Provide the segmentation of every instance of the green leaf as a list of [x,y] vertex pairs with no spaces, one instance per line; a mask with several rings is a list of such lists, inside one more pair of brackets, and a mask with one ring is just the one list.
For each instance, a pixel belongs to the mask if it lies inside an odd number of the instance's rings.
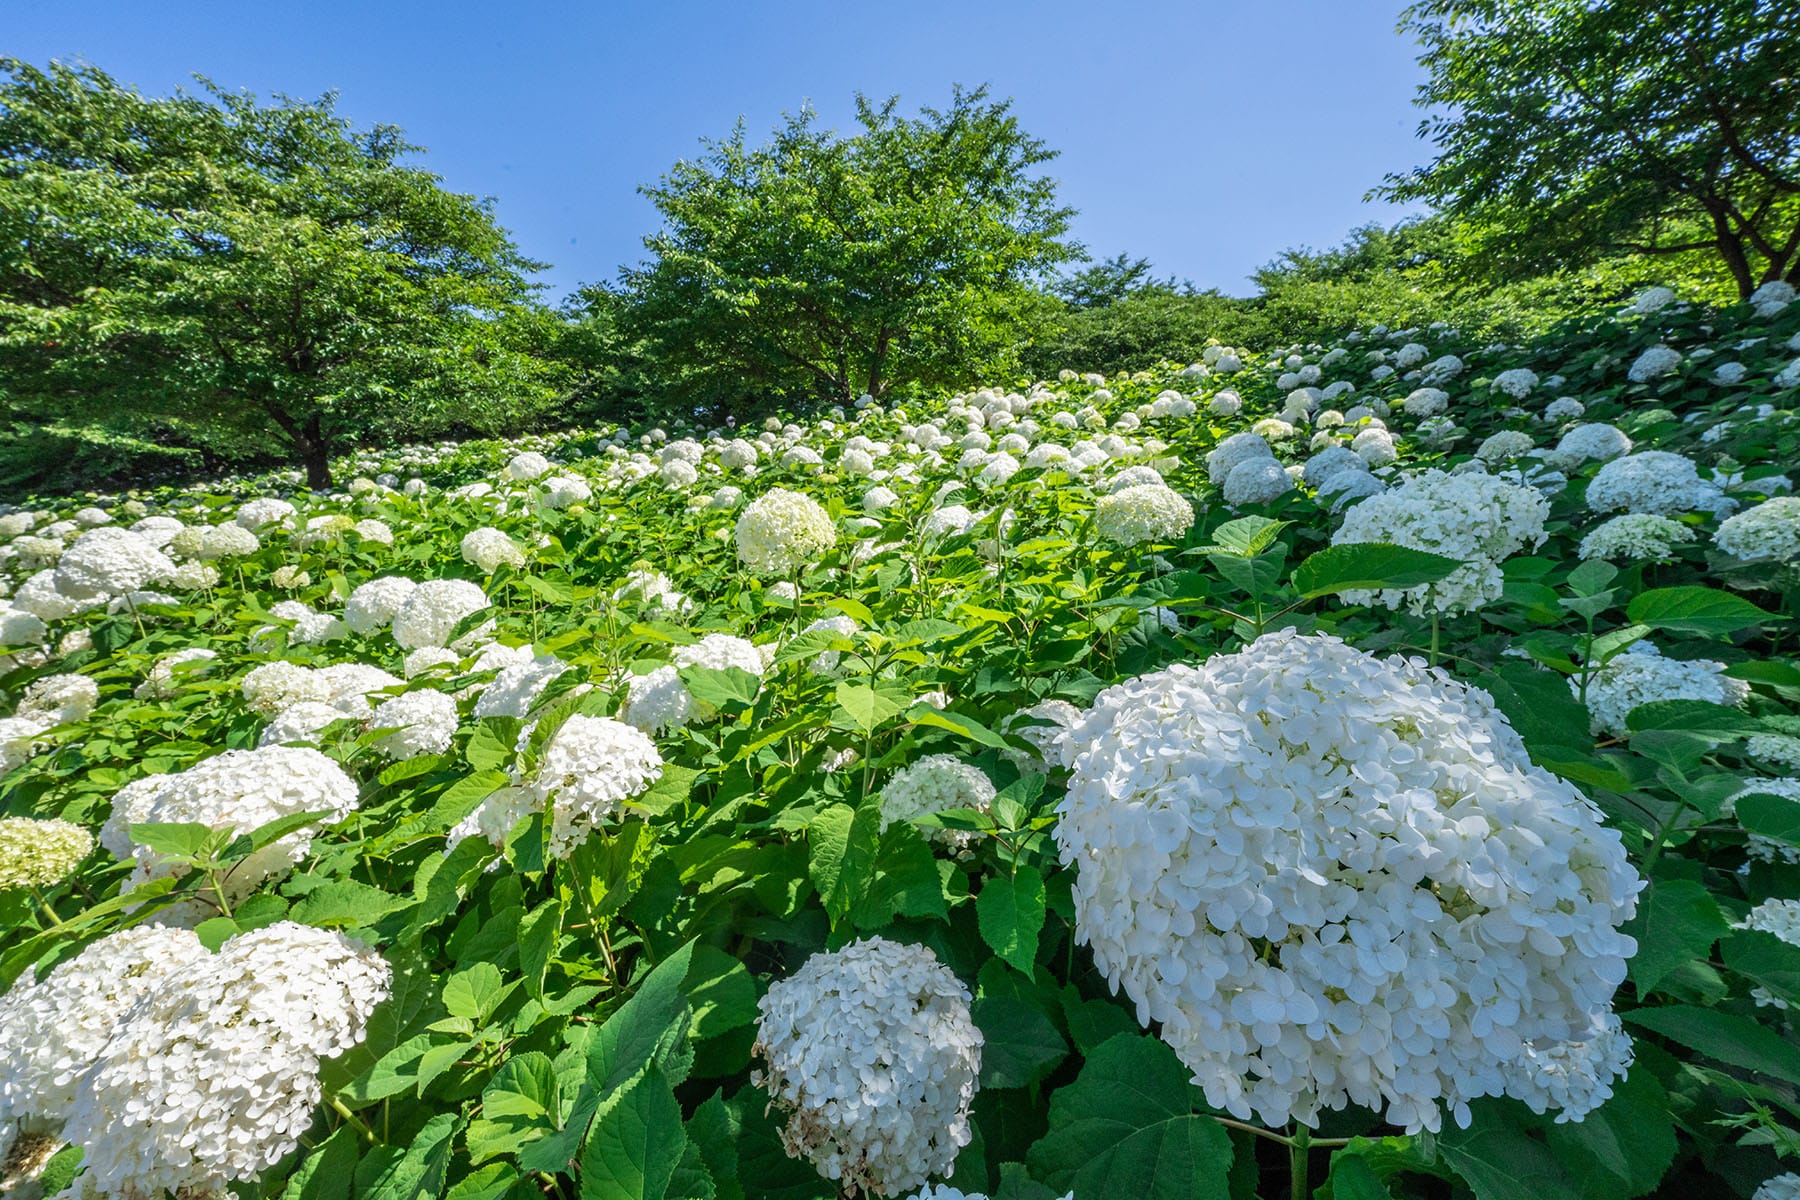
[[937,860],[917,827],[912,822],[896,822],[880,834],[872,883],[867,893],[852,907],[851,918],[859,928],[881,929],[895,916],[947,918],[948,912]]
[[294,832],[318,824],[322,819],[332,815],[332,810],[320,810],[284,816],[257,828],[247,836],[251,850],[261,849]]
[[901,705],[890,697],[868,685],[839,682],[835,694],[838,707],[849,716],[855,727],[865,732],[872,732],[901,711]]
[[458,780],[452,784],[437,798],[426,818],[426,828],[433,832],[448,829],[456,825],[497,789],[510,783],[510,778],[504,771],[484,770]]
[[682,987],[692,1011],[692,1036],[699,1038],[711,1037],[755,1023],[757,1015],[757,989],[755,980],[742,961],[713,946],[696,946],[690,969]]
[[880,817],[874,805],[852,810],[848,805],[834,805],[820,811],[808,825],[809,875],[825,906],[827,913],[836,921],[846,916],[855,902],[866,895],[872,880]]
[[535,999],[544,999],[544,978],[549,960],[553,957],[560,935],[563,910],[560,900],[551,899],[533,909],[521,919],[518,935],[521,968],[528,993]]
[[1623,1014],[1623,1019],[1724,1063],[1757,1072],[1795,1084],[1800,1084],[1800,1048],[1756,1021],[1717,1010],[1691,1006],[1672,1006],[1640,1009]]
[[445,1200],[497,1200],[511,1191],[520,1179],[517,1169],[507,1163],[492,1163],[477,1168],[451,1185],[445,1195]]
[[441,999],[450,1016],[467,1019],[477,1028],[486,1022],[510,989],[503,981],[499,968],[490,962],[478,962],[446,978]]
[[663,1200],[687,1145],[679,1106],[666,1075],[653,1065],[616,1096],[608,1098],[598,1110],[581,1161],[581,1200]]
[[1432,583],[1445,578],[1463,566],[1462,561],[1406,547],[1377,543],[1350,543],[1329,547],[1312,554],[1295,568],[1291,583],[1305,600],[1351,590],[1400,590]]
[[679,674],[684,686],[696,700],[721,708],[731,705],[746,706],[754,703],[762,685],[759,676],[738,667],[713,668],[690,666],[679,669]]
[[1280,531],[1291,523],[1262,516],[1248,516],[1224,522],[1212,532],[1212,543],[1200,549],[1205,553],[1252,557],[1261,553],[1273,544]]
[[1437,1141],[1441,1156],[1471,1188],[1477,1200],[1554,1200],[1577,1197],[1581,1191],[1549,1148],[1531,1136],[1525,1123],[1530,1115],[1516,1102],[1480,1100],[1471,1105],[1473,1118],[1468,1129],[1458,1128],[1448,1123]]
[[1771,794],[1755,793],[1740,797],[1736,802],[1736,818],[1741,826],[1750,832],[1791,844],[1800,845],[1800,803],[1788,798]]
[[294,904],[290,918],[304,924],[325,927],[365,927],[373,925],[388,913],[410,906],[412,901],[371,885],[352,880],[334,880],[319,885]]
[[1572,1177],[1581,1182],[1581,1191],[1586,1200],[1608,1200],[1645,1195],[1657,1186],[1678,1151],[1670,1110],[1670,1098],[1651,1071],[1641,1063],[1633,1067],[1625,1079],[1615,1082],[1611,1098],[1578,1122],[1547,1122],[1544,1129],[1550,1146]]
[[504,718],[486,718],[473,729],[465,751],[465,757],[470,765],[480,771],[499,770],[512,762],[517,742],[516,735],[510,740],[497,729],[494,723]]
[[1076,1081],[1056,1091],[1051,1098],[1048,1133],[1032,1147],[1027,1158],[1033,1173],[1059,1191],[1074,1190],[1077,1200],[1129,1197],[1145,1200],[1227,1200],[1233,1149],[1225,1130],[1209,1117],[1194,1112],[1189,1073],[1167,1046],[1152,1038],[1121,1034],[1098,1048],[1088,1059]]
[[1585,755],[1592,745],[1587,711],[1575,700],[1565,676],[1517,661],[1502,663],[1493,670],[1482,673],[1475,682],[1493,697],[1495,703],[1532,752],[1534,761],[1539,761],[1537,750],[1553,747],[1573,747]]
[[663,960],[647,975],[632,996],[603,1023],[588,1053],[588,1079],[601,1094],[609,1094],[649,1064],[662,1042],[678,1029],[685,1035],[690,1010],[681,989],[692,968],[694,944],[690,942]]
[[1726,740],[1749,736],[1763,731],[1764,727],[1761,722],[1740,710],[1704,701],[1680,699],[1656,701],[1638,705],[1629,712],[1627,719],[1628,730],[1635,732],[1657,729],[1678,730],[1694,735]]
[[516,1154],[529,1144],[553,1132],[560,1112],[560,1087],[553,1060],[541,1052],[527,1052],[509,1057],[483,1091],[481,1115],[471,1122],[465,1138],[472,1162],[478,1163],[505,1154]]
[[357,1133],[348,1125],[342,1125],[306,1156],[287,1180],[280,1200],[350,1200],[352,1179],[358,1156]]
[[1033,867],[1021,864],[1012,877],[997,875],[986,880],[977,898],[978,925],[983,938],[1001,958],[1028,976],[1032,972],[1040,934],[1046,915],[1046,895],[1042,875]]
[[402,1042],[383,1054],[366,1074],[354,1080],[340,1091],[340,1098],[359,1105],[417,1089],[420,1085],[421,1065],[425,1055],[438,1044],[438,1034],[421,1033]]
[[367,1184],[358,1178],[357,1200],[431,1200],[442,1193],[451,1154],[453,1136],[461,1120],[456,1113],[442,1113],[432,1117],[413,1139],[403,1154],[389,1164]]
[[1713,943],[1730,930],[1730,924],[1706,889],[1699,883],[1686,880],[1656,880],[1640,898],[1636,916],[1623,929],[1637,939],[1639,949],[1628,965],[1628,973],[1642,994],[1649,994],[1669,973],[1690,959],[1707,959]]
[[1681,586],[1650,590],[1640,594],[1628,604],[1627,615],[1630,621],[1662,630],[1713,635],[1723,635],[1773,620],[1775,616],[1740,596],[1717,589],[1695,586]]
[[1393,1200],[1392,1194],[1362,1155],[1348,1152],[1333,1154],[1329,1168],[1328,1183],[1331,1188],[1332,1200]]
[[992,958],[979,970],[977,995],[971,1009],[974,1021],[984,1034],[980,1079],[982,1088],[1027,1087],[1040,1081],[1068,1056],[1068,1046],[1049,1013],[1049,1004],[1034,981]]
[[1800,1007],[1800,949],[1773,934],[1761,931],[1743,930],[1732,934],[1722,943],[1723,960],[1728,967],[1769,991],[1793,1007]]
[[936,709],[929,705],[920,704],[907,711],[907,719],[915,724],[948,730],[983,745],[1007,750],[1011,745],[1000,735],[981,723],[965,715]]
[[132,841],[147,848],[161,856],[186,862],[198,861],[208,855],[208,848],[218,832],[208,825],[197,823],[143,822],[131,825],[128,832]]

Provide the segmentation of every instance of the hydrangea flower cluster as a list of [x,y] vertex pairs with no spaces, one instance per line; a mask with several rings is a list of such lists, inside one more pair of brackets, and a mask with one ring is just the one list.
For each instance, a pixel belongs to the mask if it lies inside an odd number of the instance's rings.
[[454,696],[424,688],[390,698],[375,707],[367,719],[368,728],[393,730],[376,743],[377,749],[391,759],[400,761],[426,754],[441,754],[449,748],[458,726],[458,712]]
[[[1778,898],[1765,900],[1754,907],[1736,924],[1736,928],[1770,933],[1792,946],[1800,947],[1800,900]],[[1790,1006],[1787,1002],[1764,987],[1757,986],[1752,989],[1751,995],[1758,1005],[1786,1009]]]
[[1670,516],[1701,509],[1714,510],[1725,501],[1717,485],[1700,480],[1694,461],[1675,452],[1650,450],[1631,453],[1605,463],[1590,482],[1586,494],[1587,505],[1595,512],[1625,511]]
[[836,530],[827,511],[808,495],[777,488],[761,496],[746,506],[738,521],[735,534],[738,558],[751,572],[763,577],[790,577],[818,561],[836,543]]
[[772,984],[760,1002],[754,1055],[766,1065],[751,1078],[789,1118],[780,1135],[789,1156],[807,1159],[848,1196],[898,1196],[922,1187],[932,1175],[948,1174],[957,1152],[971,1141],[970,1106],[975,1095],[984,1039],[971,1017],[969,989],[925,947],[904,945],[877,937],[854,941],[839,950],[815,954],[792,976]]
[[1397,608],[1405,604],[1415,613],[1434,611],[1448,614],[1476,609],[1500,596],[1503,584],[1499,562],[1522,548],[1543,543],[1549,502],[1534,489],[1480,473],[1450,475],[1434,469],[1351,507],[1332,544],[1382,543],[1403,546],[1461,560],[1466,565],[1436,583],[1406,589],[1358,590],[1344,592],[1345,601]]
[[[882,830],[897,821],[913,821],[929,815],[959,809],[971,809],[987,813],[996,794],[993,784],[981,770],[949,754],[927,755],[893,774],[878,796]],[[929,840],[948,846],[956,853],[965,853],[980,836],[970,831],[926,827],[922,831]]]
[[766,668],[759,648],[743,638],[718,633],[706,635],[696,643],[675,648],[672,664],[630,679],[622,718],[631,725],[653,734],[709,721],[717,715],[716,706],[692,696],[678,674],[683,667],[700,667],[712,669],[738,668],[760,677]]
[[1195,520],[1194,508],[1184,496],[1160,482],[1150,482],[1125,487],[1100,497],[1095,510],[1095,529],[1102,539],[1124,548],[1130,548],[1149,543],[1178,542]]
[[485,625],[452,642],[453,631],[464,619],[489,605],[488,598],[479,586],[467,580],[438,579],[422,582],[407,593],[392,619],[392,632],[396,642],[404,649],[411,650],[428,647],[466,648],[490,631],[490,626]]
[[1714,537],[1715,545],[1741,560],[1775,560],[1785,562],[1800,558],[1800,497],[1777,496],[1729,517],[1721,523]]
[[1584,536],[1577,550],[1581,559],[1669,561],[1680,546],[1694,543],[1698,537],[1693,529],[1668,517],[1647,513],[1625,513],[1606,520]]
[[[314,749],[276,746],[223,752],[181,772],[146,777],[128,784],[113,795],[110,816],[100,831],[100,843],[118,859],[136,863],[123,888],[128,892],[151,880],[177,872],[176,866],[131,838],[131,826],[148,822],[194,822],[246,834],[279,818],[305,812],[325,812],[320,823],[329,824],[343,819],[358,806],[358,787],[336,762]],[[254,890],[264,879],[300,861],[310,848],[313,831],[305,827],[268,844],[235,865],[223,882],[227,895],[234,903]]]
[[463,559],[489,576],[502,565],[521,567],[526,563],[523,551],[504,531],[490,527],[482,527],[471,531],[462,538],[460,548]]
[[48,887],[66,878],[94,847],[94,838],[84,827],[58,819],[37,819],[26,817],[0,817],[0,890],[15,887]]
[[[1725,664],[1711,660],[1675,660],[1664,657],[1659,649],[1647,641],[1639,641],[1592,672],[1585,693],[1593,732],[1621,736],[1629,734],[1627,719],[1634,707],[1651,702],[1680,699],[1705,701],[1729,707],[1738,707],[1749,697],[1749,683],[1725,676]],[[1571,691],[1580,698],[1579,679],[1570,679]]]
[[320,1063],[361,1043],[370,1015],[388,993],[392,972],[380,956],[338,933],[285,921],[228,939],[216,954],[183,964],[123,1014],[76,1087],[63,1135],[84,1149],[83,1170],[76,1187],[85,1195],[131,1200],[168,1193],[183,1196],[223,1195],[232,1182],[250,1183],[298,1146],[321,1096]]
[[1465,1124],[1472,1099],[1503,1094],[1574,1120],[1605,1100],[1630,1051],[1609,1006],[1636,944],[1618,929],[1633,913],[1641,883],[1596,807],[1570,785],[1536,766],[1489,697],[1414,659],[1377,659],[1334,638],[1281,631],[1196,667],[1177,665],[1103,691],[1071,736],[1079,749],[1056,834],[1064,863],[1074,865],[1077,936],[1093,948],[1096,964],[1195,1073],[1211,1104],[1274,1127],[1355,1101],[1412,1131],[1439,1128],[1444,1110]]

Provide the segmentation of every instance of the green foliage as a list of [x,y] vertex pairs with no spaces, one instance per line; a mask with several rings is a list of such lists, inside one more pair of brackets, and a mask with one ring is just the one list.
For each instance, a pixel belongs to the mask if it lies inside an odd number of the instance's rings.
[[1401,28],[1420,39],[1427,76],[1417,102],[1432,111],[1420,128],[1439,153],[1425,168],[1390,177],[1379,192],[1392,199],[1425,199],[1467,222],[1483,258],[1516,279],[1628,252],[1659,257],[1708,256],[1745,297],[1763,280],[1800,281],[1800,111],[1793,81],[1800,72],[1800,36],[1783,5],[1765,0],[1423,0],[1406,9]]
[[324,101],[268,103],[206,83],[206,95],[147,99],[96,69],[4,61],[0,103],[0,405],[10,426],[37,429],[56,421],[96,430],[83,440],[192,426],[208,437],[274,449],[305,468],[314,487],[329,483],[329,457],[347,444],[456,430],[511,429],[554,394],[545,366],[523,349],[544,335],[529,312],[531,263],[520,257],[484,201],[444,191],[437,177],[403,162],[414,150],[392,126],[355,131]]
[[[643,191],[657,204],[664,227],[645,242],[653,257],[623,274],[617,329],[654,366],[642,383],[658,392],[650,402],[714,416],[760,414],[777,405],[848,404],[858,396],[969,382],[1006,361],[1013,345],[1012,325],[1033,302],[1024,281],[1074,252],[1061,240],[1072,212],[1056,205],[1053,181],[1033,172],[1055,154],[1021,129],[1007,102],[991,101],[984,89],[955,91],[949,108],[899,116],[897,100],[857,99],[857,132],[845,136],[821,129],[810,109],[789,117],[766,145],[751,147],[742,126]],[[613,301],[593,305],[599,323]]]

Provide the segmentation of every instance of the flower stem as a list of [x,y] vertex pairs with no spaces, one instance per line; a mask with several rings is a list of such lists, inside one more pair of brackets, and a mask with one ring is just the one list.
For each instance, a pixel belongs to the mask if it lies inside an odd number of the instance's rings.
[[1310,1196],[1309,1177],[1309,1161],[1311,1146],[1310,1131],[1305,1125],[1297,1125],[1295,1133],[1291,1139],[1289,1152],[1291,1177],[1290,1200],[1306,1200]]

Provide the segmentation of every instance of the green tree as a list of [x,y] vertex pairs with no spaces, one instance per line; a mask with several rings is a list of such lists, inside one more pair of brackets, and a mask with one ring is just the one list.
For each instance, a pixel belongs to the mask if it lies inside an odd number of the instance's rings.
[[[1150,275],[1151,263],[1147,258],[1132,259],[1129,255],[1123,253],[1071,273],[1053,284],[1050,290],[1075,308],[1095,308],[1115,303],[1133,292],[1158,284]],[[1173,279],[1163,285],[1173,289]]]
[[1390,199],[1431,201],[1481,237],[1477,252],[1490,268],[1521,277],[1628,252],[1651,256],[1709,254],[1745,296],[1766,280],[1800,281],[1800,22],[1790,0],[1421,0],[1405,10],[1400,29],[1418,36],[1428,76],[1417,102],[1432,111],[1419,130],[1439,151],[1430,165],[1389,178],[1376,193]]
[[1014,318],[1032,303],[1027,280],[1079,252],[1062,240],[1073,212],[1056,204],[1054,181],[1033,171],[1055,154],[1022,130],[1008,103],[958,88],[947,109],[924,108],[916,119],[897,115],[897,97],[878,104],[858,95],[855,132],[845,136],[820,128],[810,109],[789,117],[766,145],[750,147],[741,124],[727,140],[706,142],[700,159],[681,162],[658,184],[643,189],[662,213],[663,228],[645,241],[653,257],[623,273],[622,331],[657,364],[656,386],[691,409],[743,414],[772,404],[841,403],[910,386],[959,384],[1011,361]]
[[554,370],[529,351],[545,334],[527,277],[538,266],[521,257],[485,201],[444,190],[438,177],[403,161],[416,150],[390,125],[357,131],[333,111],[333,99],[264,103],[203,81],[205,94],[147,99],[94,68],[0,60],[0,397],[15,426],[81,419],[118,424],[159,417],[280,446],[317,488],[330,484],[330,456],[356,440],[511,426],[553,397]]

